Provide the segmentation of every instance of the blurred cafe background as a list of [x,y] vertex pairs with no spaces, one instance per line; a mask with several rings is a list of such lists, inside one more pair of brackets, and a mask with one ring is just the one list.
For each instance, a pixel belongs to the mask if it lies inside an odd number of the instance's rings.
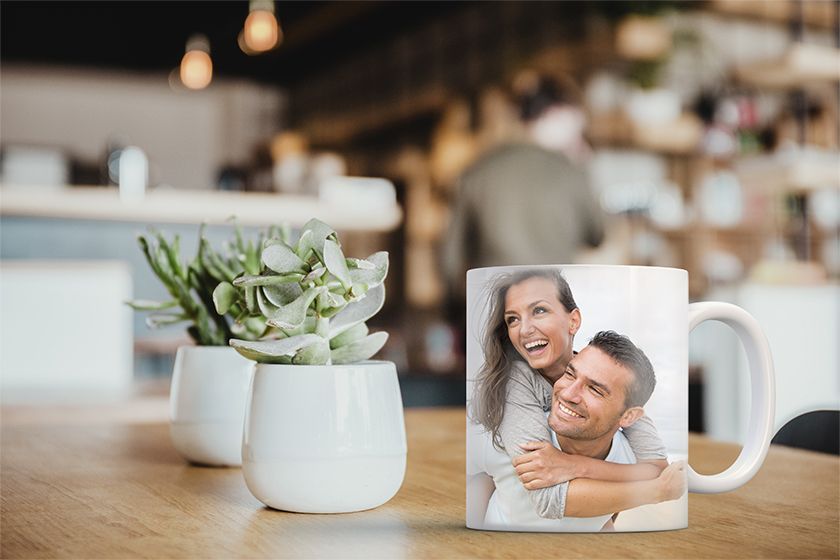
[[[272,2],[19,2],[0,3],[0,187],[3,403],[69,399],[96,400],[167,385],[176,348],[190,341],[180,326],[154,331],[122,302],[130,298],[167,299],[137,246],[136,235],[153,228],[180,235],[184,254],[192,256],[203,221],[211,240],[227,239],[232,215],[248,233],[284,221],[298,228],[313,215],[339,229],[347,254],[362,257],[380,249],[391,252],[387,305],[373,326],[391,333],[381,357],[396,362],[407,406],[464,405],[464,309],[456,286],[444,275],[442,257],[459,195],[459,178],[480,156],[507,143],[525,141],[517,98],[538,75],[574,81],[586,115],[581,161],[605,225],[601,244],[576,249],[572,262],[667,266],[688,269],[691,301],[720,300],[736,303],[754,314],[766,330],[777,367],[779,427],[803,411],[840,409],[840,177],[838,95],[840,85],[839,12],[837,1],[713,0],[702,2]],[[743,351],[728,327],[706,323],[691,334],[691,428],[731,442],[744,438],[749,398]],[[779,436],[799,444],[837,452],[837,413],[808,414],[805,426],[788,425]]]

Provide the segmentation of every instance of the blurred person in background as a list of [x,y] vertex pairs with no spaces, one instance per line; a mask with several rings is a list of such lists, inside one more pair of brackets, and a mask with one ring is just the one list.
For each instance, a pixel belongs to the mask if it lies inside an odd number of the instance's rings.
[[519,76],[514,85],[520,116],[525,132],[525,141],[508,143],[497,147],[483,155],[462,174],[457,185],[450,222],[443,249],[443,269],[453,307],[461,310],[465,292],[465,273],[469,268],[502,265],[571,263],[582,246],[599,246],[604,236],[604,221],[601,209],[590,188],[583,163],[590,151],[583,137],[586,120],[578,91],[571,82],[529,72]]

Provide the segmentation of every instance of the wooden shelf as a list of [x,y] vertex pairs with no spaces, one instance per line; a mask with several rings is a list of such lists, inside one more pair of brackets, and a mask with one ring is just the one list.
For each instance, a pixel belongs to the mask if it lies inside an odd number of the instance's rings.
[[633,122],[621,112],[605,115],[595,115],[590,120],[587,135],[594,147],[610,147],[654,152],[662,155],[681,156],[696,155],[702,132],[702,125],[696,115],[685,113],[671,123],[654,124],[642,126]]
[[715,226],[702,222],[692,222],[679,228],[661,228],[652,226],[655,231],[663,236],[678,239],[685,238],[689,240],[695,239],[701,235],[725,238],[765,238],[773,234],[774,229],[764,224],[743,223],[728,227]]
[[745,65],[735,69],[735,76],[741,82],[755,86],[778,89],[793,89],[809,85],[836,82],[840,80],[840,49],[818,45],[801,43],[795,43],[784,56],[779,59]]
[[[719,13],[755,19],[787,25],[796,19],[798,9],[796,0],[714,0],[708,5],[712,10]],[[835,23],[834,2],[828,1],[801,1],[803,22],[809,26],[824,29],[831,29]]]
[[756,156],[748,158],[742,158],[736,161],[735,170],[741,182],[745,185],[767,191],[795,193],[804,193],[823,188],[840,188],[840,153],[832,154],[822,154],[818,157],[812,158],[805,155],[787,161],[781,160],[776,156]]

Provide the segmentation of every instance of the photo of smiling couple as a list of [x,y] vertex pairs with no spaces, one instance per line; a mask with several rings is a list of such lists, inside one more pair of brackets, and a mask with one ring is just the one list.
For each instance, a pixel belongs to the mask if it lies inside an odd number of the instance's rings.
[[[592,323],[584,340],[577,339],[583,330],[585,308],[579,307],[564,271],[556,267],[510,268],[473,278],[474,300],[467,305],[474,308],[468,323],[467,527],[482,529],[525,531],[577,532],[656,529],[657,508],[685,498],[687,442],[666,445],[657,427],[660,418],[677,434],[686,405],[681,394],[664,379],[656,424],[645,411],[659,381],[651,359],[628,331],[610,328],[610,322],[640,334],[665,370],[669,368],[668,346],[649,342],[659,338],[655,326],[637,320],[639,301],[623,304],[621,298],[632,299],[636,287],[602,285],[581,275],[580,290],[598,316],[585,319]],[[624,526],[618,526],[621,512],[634,509],[644,522],[633,524],[630,514]],[[673,515],[660,508],[664,520]]]

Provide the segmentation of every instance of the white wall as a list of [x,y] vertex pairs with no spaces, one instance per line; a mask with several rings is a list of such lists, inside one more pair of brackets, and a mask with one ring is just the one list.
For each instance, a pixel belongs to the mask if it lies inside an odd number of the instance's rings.
[[241,164],[248,160],[257,144],[268,139],[280,129],[285,97],[281,90],[243,81],[215,81],[204,91],[173,90],[166,74],[143,74],[4,65],[0,82],[0,139],[3,145],[22,144],[58,147],[72,156],[91,162],[103,160],[108,139],[116,136],[142,148],[150,158],[152,184],[164,183],[180,188],[208,188],[213,185],[219,166],[229,163]]
[[132,312],[123,302],[132,297],[132,282],[129,264],[121,261],[33,261],[17,261],[3,260],[0,269],[0,383],[3,402],[25,401],[33,399],[69,400],[124,396],[131,388],[133,363]]
[[[708,300],[728,301],[743,307],[759,321],[767,338],[774,362],[776,386],[776,410],[774,428],[777,432],[792,418],[812,410],[840,410],[840,348],[838,336],[840,332],[840,288],[837,284],[819,285],[780,285],[745,283],[733,292],[717,291],[709,294]],[[746,357],[734,332],[713,322],[699,325],[692,337],[692,362],[702,365],[705,385],[704,414],[707,434],[717,440],[744,443],[747,435],[750,410],[750,384]]]

